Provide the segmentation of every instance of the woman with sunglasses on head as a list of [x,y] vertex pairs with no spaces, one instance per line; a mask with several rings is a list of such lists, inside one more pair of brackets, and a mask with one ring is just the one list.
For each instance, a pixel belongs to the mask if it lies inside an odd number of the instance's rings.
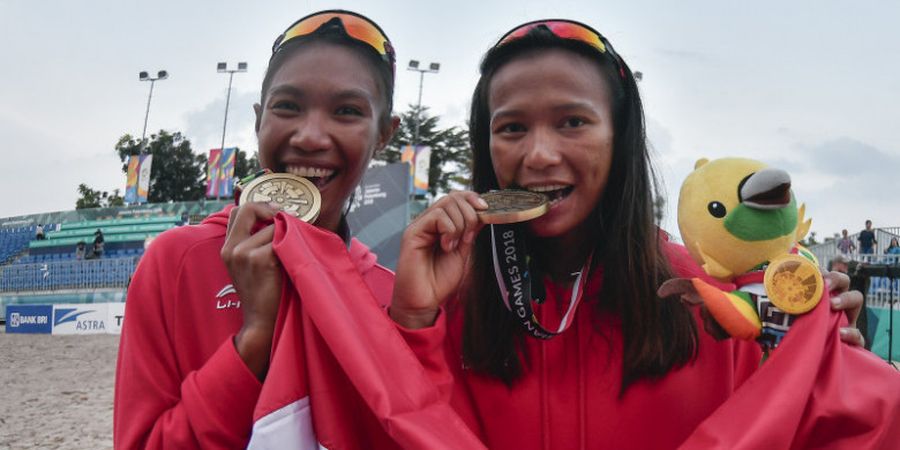
[[[250,440],[253,415],[269,367],[282,289],[286,285],[282,264],[273,250],[277,204],[248,203],[213,214],[198,226],[183,227],[161,234],[141,261],[129,291],[118,362],[115,403],[114,440],[117,448],[245,448]],[[382,30],[367,18],[347,11],[322,11],[299,20],[276,40],[263,83],[260,103],[254,106],[260,165],[266,170],[305,177],[321,194],[321,206],[315,226],[338,236],[360,276],[380,304],[388,303],[393,278],[391,272],[375,263],[375,256],[356,240],[350,240],[344,214],[346,205],[375,153],[385,147],[400,121],[392,115],[395,54]],[[296,422],[297,433],[310,437],[312,424]]]
[[[542,193],[549,198],[549,212],[522,225],[483,227],[487,206],[475,192],[454,192],[438,201],[409,226],[403,240],[390,312],[427,368],[472,430],[492,449],[567,448],[663,449],[676,447],[757,368],[761,355],[756,343],[713,340],[698,324],[699,315],[675,299],[659,299],[655,289],[672,276],[703,276],[684,248],[669,242],[653,223],[653,176],[647,150],[642,106],[632,71],[599,33],[584,24],[563,20],[547,20],[525,24],[507,33],[485,56],[472,101],[470,123],[474,155],[473,186],[477,193],[513,188]],[[858,293],[846,293],[845,307],[852,307],[861,300]]]

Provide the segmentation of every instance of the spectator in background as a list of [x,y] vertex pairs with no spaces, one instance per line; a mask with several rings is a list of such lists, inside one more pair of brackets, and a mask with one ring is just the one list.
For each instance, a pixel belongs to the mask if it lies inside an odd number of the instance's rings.
[[38,224],[35,231],[35,239],[38,240],[45,240],[45,233],[42,224]]
[[99,229],[97,229],[94,234],[95,236],[93,243],[93,258],[101,258],[103,254],[104,250],[104,237],[102,231]]
[[873,254],[875,249],[874,247],[877,243],[871,220],[866,220],[865,225],[866,228],[859,233],[858,239],[860,243],[859,249],[861,254]]
[[849,238],[847,229],[842,229],[842,238],[838,241],[837,246],[840,253],[845,255],[854,252],[857,248],[854,242]]
[[831,265],[830,270],[847,274],[849,273],[849,264],[850,260],[843,254],[839,254],[831,260]]
[[76,246],[75,257],[76,260],[81,260],[85,259],[86,255],[86,245],[84,241],[79,241]]
[[895,237],[891,239],[889,247],[885,250],[885,254],[892,255],[900,255],[900,243],[898,243],[898,239],[899,238]]

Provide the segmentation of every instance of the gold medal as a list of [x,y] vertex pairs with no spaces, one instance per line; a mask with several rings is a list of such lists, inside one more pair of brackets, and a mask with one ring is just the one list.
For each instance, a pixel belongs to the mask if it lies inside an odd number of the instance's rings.
[[765,270],[764,283],[769,300],[777,307],[788,314],[803,314],[813,309],[820,301],[824,288],[824,280],[817,266],[807,259],[801,256],[793,254],[776,257]]
[[489,224],[504,224],[528,221],[541,216],[549,210],[548,198],[544,194],[523,190],[500,190],[481,194],[481,198],[488,204],[488,209],[478,213],[482,222]]
[[306,222],[313,223],[318,217],[321,207],[321,194],[313,183],[305,178],[296,175],[285,173],[268,173],[251,180],[247,185],[242,187],[239,203],[243,204],[253,202],[260,202],[273,203],[279,206],[281,210]]

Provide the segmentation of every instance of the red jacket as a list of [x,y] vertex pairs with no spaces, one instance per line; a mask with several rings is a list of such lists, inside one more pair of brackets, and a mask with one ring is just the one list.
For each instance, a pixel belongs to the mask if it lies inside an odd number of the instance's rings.
[[[698,356],[691,364],[673,370],[657,381],[644,380],[634,384],[620,397],[622,339],[619,320],[611,315],[603,315],[598,322],[591,304],[598,300],[603,281],[601,268],[589,278],[584,301],[568,331],[548,341],[529,338],[525,340],[531,361],[523,376],[510,388],[500,381],[465,370],[461,362],[461,314],[441,314],[435,326],[415,331],[404,330],[404,334],[434,379],[443,384],[453,406],[490,449],[669,449],[677,447],[700,423],[717,409],[757,368],[761,355],[757,343],[728,340],[717,342],[701,329]],[[555,324],[561,319],[559,301],[567,302],[569,293],[549,283],[546,301],[535,310],[542,323]],[[681,276],[705,276],[680,245],[666,244],[670,262]]]
[[[233,337],[243,324],[240,303],[219,254],[224,241],[229,207],[197,225],[177,228],[159,235],[142,259],[129,289],[117,365],[114,416],[114,441],[117,448],[245,448],[250,437],[254,412],[262,387],[240,358],[233,345]],[[385,306],[390,300],[394,274],[375,263],[375,257],[365,246],[354,240],[349,247],[349,257],[377,302]]]

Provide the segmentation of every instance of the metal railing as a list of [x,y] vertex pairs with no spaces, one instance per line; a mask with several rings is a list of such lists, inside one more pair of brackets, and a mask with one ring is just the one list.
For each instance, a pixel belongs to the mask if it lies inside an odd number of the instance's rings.
[[857,240],[859,233],[855,233],[848,236],[853,243],[857,246],[857,250],[850,253],[841,253],[837,247],[840,238],[814,245],[808,248],[817,258],[823,269],[828,267],[830,261],[840,254],[843,254],[851,260],[870,264],[896,264],[900,263],[900,255],[885,255],[884,252],[888,247],[892,238],[900,238],[900,227],[875,228],[876,239],[878,243],[874,249],[874,253],[868,254],[863,254],[859,253],[858,248],[859,244]]
[[14,264],[0,267],[0,292],[10,293],[55,291],[70,289],[77,290],[107,288],[123,288],[127,286],[138,262],[139,257],[121,257],[91,260],[68,261],[28,264]]
[[[869,288],[866,294],[866,305],[870,308],[878,308],[889,309],[892,305],[894,310],[900,310],[900,283],[900,279],[893,279],[885,277],[871,277],[869,283]],[[893,304],[890,302],[893,298]]]

